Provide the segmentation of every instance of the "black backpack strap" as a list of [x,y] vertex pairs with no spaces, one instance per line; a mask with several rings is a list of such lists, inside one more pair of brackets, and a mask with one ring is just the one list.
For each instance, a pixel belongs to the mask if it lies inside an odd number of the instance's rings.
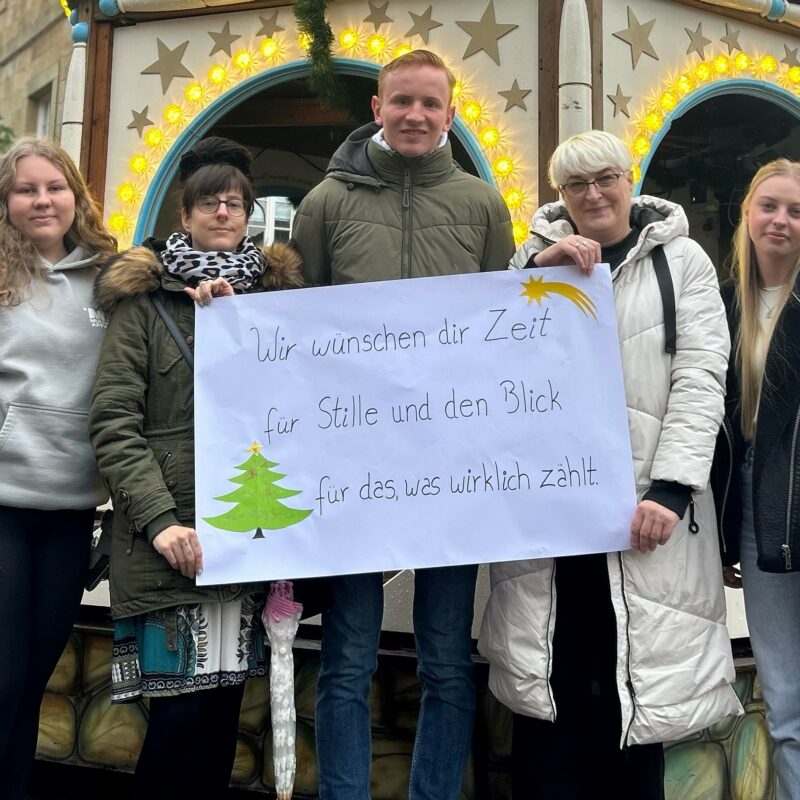
[[165,324],[176,343],[191,370],[193,370],[193,355],[175,321],[166,309],[157,293],[151,293],[149,297],[155,309]]
[[665,331],[665,352],[669,354],[676,354],[676,306],[674,290],[667,259],[662,246],[658,245],[651,252],[656,276],[662,300]]

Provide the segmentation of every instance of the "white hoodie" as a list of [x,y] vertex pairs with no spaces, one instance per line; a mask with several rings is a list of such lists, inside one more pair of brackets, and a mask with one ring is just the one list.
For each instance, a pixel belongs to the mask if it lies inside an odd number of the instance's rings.
[[44,263],[46,271],[43,281],[33,279],[21,305],[0,308],[0,505],[46,510],[91,508],[103,503],[108,496],[100,480],[88,435],[88,412],[97,359],[107,322],[105,316],[93,306],[92,291],[98,256],[88,257],[79,246],[57,264]]

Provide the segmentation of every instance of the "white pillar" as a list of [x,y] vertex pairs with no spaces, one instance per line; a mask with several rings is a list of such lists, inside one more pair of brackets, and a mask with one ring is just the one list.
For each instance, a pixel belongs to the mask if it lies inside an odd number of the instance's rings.
[[61,145],[76,163],[80,163],[80,158],[83,124],[86,72],[86,42],[88,38],[88,25],[84,23],[73,24],[72,36],[74,44],[67,77],[61,128]]
[[560,23],[559,50],[559,124],[558,137],[560,143],[573,134],[590,130],[592,126],[592,86],[590,29],[587,8],[584,0],[565,0]]

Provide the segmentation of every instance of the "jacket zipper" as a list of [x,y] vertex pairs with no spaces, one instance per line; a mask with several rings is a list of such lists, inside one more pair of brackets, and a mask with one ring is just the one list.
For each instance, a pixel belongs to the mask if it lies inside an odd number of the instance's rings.
[[688,529],[691,534],[697,534],[699,531],[699,526],[695,519],[695,505],[693,495],[689,500],[689,522]]
[[551,674],[550,665],[552,661],[552,651],[550,643],[550,624],[554,607],[558,598],[554,597],[555,589],[555,578],[557,566],[555,558],[553,561],[553,568],[551,576],[550,589],[550,612],[548,616],[547,635],[547,660],[548,668],[547,683],[548,693],[553,713],[553,720],[556,720],[557,711],[553,691],[551,686],[550,675]]
[[411,172],[407,167],[404,170],[402,204],[404,221],[402,228],[403,241],[402,245],[404,251],[401,255],[401,277],[406,278],[410,276],[411,251]]
[[793,505],[794,479],[794,468],[796,456],[798,433],[800,430],[800,409],[798,409],[795,420],[790,453],[789,471],[789,487],[787,505],[786,528],[786,536],[785,541],[781,548],[785,564],[786,572],[791,571],[792,567],[792,557],[790,545],[791,531],[791,521]]
[[625,684],[630,696],[632,709],[630,720],[624,735],[624,740],[625,746],[628,746],[628,739],[635,717],[635,692],[630,671],[631,650],[630,627],[630,611],[626,595],[622,553],[620,552],[618,556],[621,580],[621,593],[626,612],[626,621],[625,632],[627,643],[628,652],[626,668],[627,678]]
[[723,419],[722,429],[725,435],[726,441],[729,448],[729,461],[725,487],[719,520],[719,536],[723,553],[727,555],[727,546],[724,534],[724,514],[727,503],[733,475],[733,445],[732,436],[728,428],[728,424],[727,419]]

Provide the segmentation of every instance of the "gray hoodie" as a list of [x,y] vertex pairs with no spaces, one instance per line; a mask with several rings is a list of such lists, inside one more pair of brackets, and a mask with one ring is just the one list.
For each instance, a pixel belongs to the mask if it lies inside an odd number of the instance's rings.
[[25,300],[18,306],[0,308],[0,505],[46,510],[91,508],[103,503],[108,497],[100,480],[88,436],[88,415],[90,396],[99,350],[107,324],[106,316],[94,307],[92,289],[97,270],[98,256],[88,257],[81,248],[76,248],[56,265],[45,262],[46,273],[42,281],[32,280]]

